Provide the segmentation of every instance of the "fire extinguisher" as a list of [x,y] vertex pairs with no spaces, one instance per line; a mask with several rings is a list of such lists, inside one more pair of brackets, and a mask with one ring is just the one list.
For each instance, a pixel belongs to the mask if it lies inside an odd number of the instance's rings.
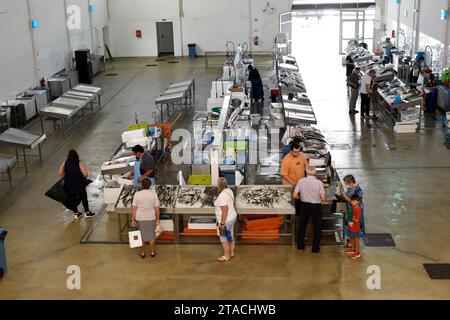
[[259,43],[259,38],[260,37],[256,36],[253,38],[253,42],[255,46],[256,44],[256,47]]
[[44,88],[46,86],[46,82],[44,78],[43,77],[40,81],[40,87]]

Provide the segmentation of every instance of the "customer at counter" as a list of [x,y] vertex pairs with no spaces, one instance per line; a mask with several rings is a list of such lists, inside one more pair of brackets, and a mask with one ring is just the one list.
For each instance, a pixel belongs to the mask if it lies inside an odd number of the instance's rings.
[[149,151],[145,151],[145,150],[141,145],[137,145],[132,148],[132,151],[136,157],[135,164],[133,169],[129,174],[128,178],[133,180],[133,185],[137,186],[141,185],[142,181],[147,178],[149,178],[152,185],[156,185],[155,176],[155,162]]
[[373,116],[373,121],[377,121],[379,117],[379,98],[378,87],[379,89],[378,83],[375,81],[373,81],[373,77],[370,86],[370,92],[369,96],[370,96],[371,105]]
[[[349,56],[347,56],[346,59],[346,79],[353,73],[355,66],[353,59]],[[347,82],[348,93],[347,91],[348,95],[352,94],[350,93],[351,89],[349,84]]]
[[308,221],[310,217],[313,219],[313,239],[312,252],[317,254],[320,250],[321,228],[322,221],[321,216],[321,203],[326,201],[326,195],[323,183],[316,178],[316,168],[313,166],[307,166],[306,171],[308,177],[300,179],[298,182],[293,193],[293,199],[301,199],[300,228],[297,239],[297,248],[299,251],[303,251],[305,247],[305,238]]
[[436,87],[435,78],[433,74],[431,69],[427,69],[425,72],[424,77],[423,90],[425,102],[425,112],[434,112],[436,111],[438,96],[438,92]]
[[145,246],[147,242],[150,247],[150,253],[152,258],[156,256],[155,247],[156,237],[155,233],[156,227],[160,222],[160,203],[156,192],[150,189],[151,184],[149,178],[144,178],[142,181],[143,190],[136,193],[133,199],[132,206],[132,227],[139,227],[142,238],[142,245],[140,253],[141,258],[145,258]]
[[227,180],[223,177],[218,178],[218,199],[214,202],[215,208],[215,213],[218,225],[218,233],[223,249],[223,255],[216,260],[219,262],[226,262],[235,257],[235,243],[233,233],[234,235],[234,227],[237,220],[237,213],[234,206],[234,195],[232,190],[228,186]]
[[370,88],[372,80],[376,73],[375,70],[371,70],[361,78],[361,116],[362,120],[364,118],[369,119],[370,117],[370,105],[371,103],[369,94],[370,92]]
[[360,67],[355,67],[353,71],[347,78],[347,83],[350,88],[350,92],[349,111],[350,114],[355,114],[359,112],[356,109],[356,105],[359,93],[359,85],[361,73],[360,71]]
[[[351,235],[348,229],[348,221],[352,214],[352,210],[351,197],[355,195],[359,196],[359,206],[361,210],[360,233],[365,234],[365,226],[364,211],[363,196],[363,192],[360,186],[356,181],[355,177],[352,175],[346,175],[343,180],[346,186],[344,194],[343,194],[337,196],[347,202],[347,215],[344,216],[344,234],[348,239]],[[348,240],[346,246],[350,248],[351,244]]]

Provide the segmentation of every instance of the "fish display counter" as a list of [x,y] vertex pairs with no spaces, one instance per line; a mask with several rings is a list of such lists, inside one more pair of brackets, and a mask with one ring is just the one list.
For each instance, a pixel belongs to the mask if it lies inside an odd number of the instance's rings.
[[174,213],[179,214],[214,214],[214,202],[217,198],[217,193],[218,189],[214,186],[197,186],[189,185],[187,186],[179,186],[178,192],[176,196],[176,200],[174,209]]
[[254,186],[236,186],[236,198],[235,202],[236,206],[236,211],[240,214],[270,214],[291,215],[295,214],[295,208],[292,202],[293,186],[275,185],[258,185]]

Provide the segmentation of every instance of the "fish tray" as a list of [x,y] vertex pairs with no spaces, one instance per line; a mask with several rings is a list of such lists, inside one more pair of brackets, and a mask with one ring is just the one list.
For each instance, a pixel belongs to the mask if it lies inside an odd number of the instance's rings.
[[[203,198],[206,196],[205,193],[206,188],[210,188],[213,186],[180,186],[178,190],[177,198],[174,209],[174,213],[179,214],[214,214],[215,210],[214,206],[203,206],[201,202],[200,198],[194,203],[188,204],[180,202],[180,198],[186,190],[196,190],[200,193],[200,197]],[[213,202],[216,200],[214,198]]]
[[[255,186],[236,186],[236,198],[235,203],[236,209],[239,214],[255,214],[262,215],[260,214],[281,215],[295,215],[295,208],[291,202],[292,198],[293,186],[275,185],[257,185]],[[268,207],[262,204],[248,203],[248,201],[242,197],[247,190],[254,191],[261,188],[269,188],[274,190],[281,191],[282,195],[279,201],[274,203],[272,207]]]

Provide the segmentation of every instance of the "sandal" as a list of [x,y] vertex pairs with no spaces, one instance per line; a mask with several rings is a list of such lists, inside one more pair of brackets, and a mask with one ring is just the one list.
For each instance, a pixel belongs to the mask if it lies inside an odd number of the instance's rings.
[[156,253],[152,253],[151,256],[153,259],[156,255]]
[[143,256],[140,252],[139,256],[143,259],[147,256],[146,255],[144,252]]
[[224,256],[222,256],[216,259],[218,262],[227,262],[230,260],[228,259]]

